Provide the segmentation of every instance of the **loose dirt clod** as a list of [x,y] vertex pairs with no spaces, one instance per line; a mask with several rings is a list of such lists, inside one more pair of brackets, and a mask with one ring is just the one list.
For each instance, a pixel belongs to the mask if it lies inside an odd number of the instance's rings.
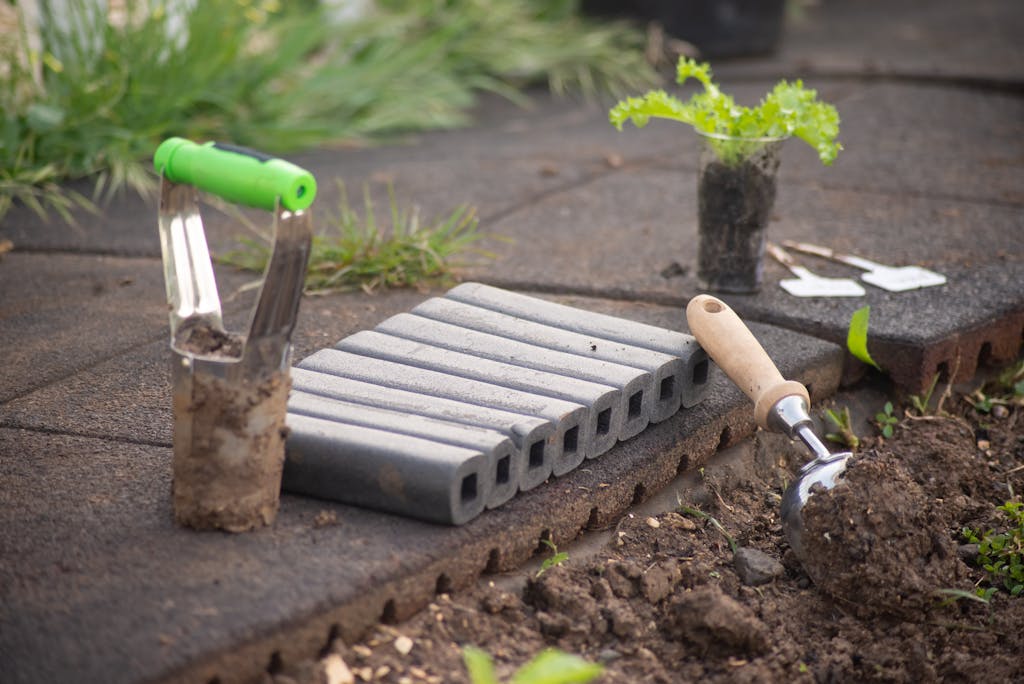
[[203,374],[194,375],[191,396],[175,396],[175,431],[172,491],[176,521],[197,529],[221,529],[232,532],[241,532],[272,523],[278,510],[281,478],[284,460],[286,404],[291,381],[286,373],[276,372],[257,382],[230,382]]
[[179,328],[173,345],[181,351],[203,356],[213,356],[229,358],[237,358],[241,356],[244,343],[244,336],[228,332],[203,322],[186,322]]

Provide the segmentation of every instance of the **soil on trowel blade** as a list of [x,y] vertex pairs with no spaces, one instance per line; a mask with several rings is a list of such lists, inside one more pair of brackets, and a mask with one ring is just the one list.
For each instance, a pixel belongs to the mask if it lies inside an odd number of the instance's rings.
[[[961,401],[959,415],[901,420],[893,438],[882,443],[872,425],[856,426],[868,444],[850,468],[848,488],[818,502],[808,511],[819,536],[827,530],[833,541],[820,543],[810,577],[784,540],[779,515],[780,496],[807,455],[782,437],[761,434],[754,468],[741,473],[707,464],[698,489],[681,493],[684,508],[652,517],[627,515],[610,533],[609,545],[586,557],[567,546],[569,560],[517,585],[504,576],[452,594],[440,593],[421,613],[399,625],[377,625],[358,644],[334,640],[328,660],[285,663],[266,677],[277,684],[315,682],[341,658],[359,682],[468,683],[461,655],[469,644],[491,653],[501,682],[544,648],[555,647],[605,665],[598,683],[679,682],[847,682],[1024,681],[1024,600],[1001,590],[988,604],[962,597],[987,584],[961,534],[962,528],[1005,529],[1006,521],[995,508],[1024,489],[1024,406],[994,416],[980,415]],[[537,556],[548,557],[552,550],[541,544]],[[958,600],[942,589],[964,592]]]
[[942,499],[930,498],[909,473],[898,454],[885,450],[852,459],[841,484],[828,491],[820,490],[813,493],[803,510],[804,526],[802,541],[805,551],[803,565],[818,587],[845,602],[849,609],[867,617],[886,613],[910,617],[922,614],[935,605],[935,589],[955,586],[966,576],[966,568],[957,557],[955,542],[939,524]]
[[230,382],[203,374],[194,375],[191,396],[175,396],[175,426],[172,492],[176,519],[179,523],[198,529],[220,529],[232,532],[241,532],[272,523],[278,511],[286,432],[285,418],[290,379],[287,373],[275,372],[262,380],[248,382]]
[[175,342],[175,346],[179,351],[186,352],[202,356],[210,356],[236,358],[241,356],[245,338],[241,335],[224,331],[205,322],[186,321],[177,331]]

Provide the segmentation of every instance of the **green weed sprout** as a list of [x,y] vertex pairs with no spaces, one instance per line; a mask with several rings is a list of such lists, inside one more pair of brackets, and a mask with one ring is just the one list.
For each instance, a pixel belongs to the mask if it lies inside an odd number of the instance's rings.
[[882,411],[876,413],[875,420],[884,438],[889,439],[893,436],[895,426],[899,423],[899,418],[894,413],[894,408],[892,402],[887,401],[884,406]]
[[837,433],[828,433],[825,438],[831,441],[847,447],[852,450],[857,450],[860,445],[860,440],[853,430],[850,412],[848,407],[843,407],[841,411],[830,409],[826,409],[826,415],[830,421],[835,425],[838,431]]
[[[520,668],[511,678],[510,684],[584,684],[591,681],[603,673],[602,665],[588,662],[577,656],[553,649],[546,649]],[[469,646],[464,649],[463,658],[472,684],[499,684],[491,656],[483,650]]]
[[559,552],[556,544],[548,539],[543,539],[540,541],[551,550],[552,555],[545,559],[535,576],[539,578],[545,572],[551,568],[560,565],[569,559],[568,552]]
[[700,82],[705,90],[694,95],[685,103],[662,90],[652,90],[640,97],[630,97],[621,101],[609,111],[609,120],[619,131],[628,119],[640,129],[653,117],[674,120],[691,125],[695,130],[707,136],[719,159],[727,165],[738,164],[759,148],[762,139],[799,138],[815,149],[822,163],[831,166],[842,147],[836,140],[839,132],[839,116],[834,106],[818,100],[816,91],[804,87],[800,79],[794,82],[780,81],[762,100],[758,106],[750,108],[739,105],[713,82],[709,64],[682,57],[677,65],[677,81],[680,85],[692,77]]
[[968,542],[978,544],[979,552],[976,562],[988,575],[989,589],[979,589],[979,596],[990,596],[1000,585],[1013,596],[1020,596],[1024,591],[1024,503],[1017,501],[1008,501],[996,509],[1003,512],[1009,524],[1005,532],[990,530],[982,534],[965,526],[961,534]]
[[[390,227],[382,226],[371,200],[368,187],[364,187],[362,216],[350,204],[344,184],[338,181],[340,197],[337,214],[327,217],[326,223],[335,224],[336,232],[314,235],[305,283],[306,292],[319,294],[360,289],[364,291],[414,286],[446,279],[452,275],[453,259],[470,251],[486,258],[494,255],[473,246],[485,235],[478,230],[478,220],[472,207],[460,205],[444,218],[421,223],[416,208],[400,208],[392,185],[388,184]],[[217,257],[219,262],[246,270],[262,272],[269,258],[271,245],[267,235],[257,239],[245,238],[241,240],[242,248]]]

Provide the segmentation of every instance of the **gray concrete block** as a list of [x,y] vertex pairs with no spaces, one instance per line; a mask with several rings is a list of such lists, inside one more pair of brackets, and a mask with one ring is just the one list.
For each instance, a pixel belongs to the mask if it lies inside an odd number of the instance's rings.
[[539,323],[616,342],[661,352],[682,359],[684,366],[680,390],[682,407],[692,407],[705,396],[708,386],[709,359],[692,335],[613,316],[593,312],[477,283],[464,283],[450,290],[444,297],[451,299]]
[[621,412],[622,418],[618,439],[623,440],[639,434],[647,425],[657,402],[656,386],[650,373],[635,368],[548,349],[410,314],[398,314],[382,322],[374,330],[390,335],[509,364],[615,387],[621,392],[622,402]]
[[665,413],[651,414],[651,422],[659,422],[676,412],[681,404],[681,388],[689,381],[684,377],[685,367],[681,359],[659,352],[541,324],[449,299],[432,298],[413,308],[412,313],[425,317],[547,348],[634,367],[651,372],[658,389],[659,406]]
[[547,443],[555,444],[556,425],[551,420],[394,388],[330,374],[292,367],[291,373],[293,389],[334,399],[467,425],[492,429],[507,435],[520,452],[516,459],[519,465],[517,470],[513,467],[513,473],[520,489],[528,489],[543,481],[531,474],[524,487],[527,471],[532,471],[545,464],[545,451],[551,449]]
[[[363,331],[343,339],[335,345],[336,349],[422,368],[580,404],[590,409],[588,419],[583,428],[586,458],[594,458],[606,452],[617,442],[623,418],[622,393],[611,386],[498,362],[373,331]],[[564,474],[555,470],[556,475]]]
[[490,493],[489,465],[480,451],[370,428],[293,414],[288,419],[289,434],[281,489],[286,491],[399,514],[433,522],[460,525],[482,513]]
[[[488,463],[483,478],[490,483],[490,493],[486,500],[487,508],[494,508],[506,502],[515,495],[524,463],[521,452],[506,435],[496,431],[383,408],[373,407],[300,391],[292,391],[288,403],[289,418],[293,413],[353,425],[357,425],[431,440],[479,451],[485,456]],[[293,467],[300,468],[302,464],[296,462]]]
[[459,377],[332,349],[324,349],[306,358],[299,364],[299,368],[332,374],[394,388],[532,416],[551,421],[557,427],[547,442],[539,463],[531,459],[520,483],[520,489],[529,489],[543,482],[553,473],[563,474],[570,471],[582,462],[586,448],[585,427],[589,419],[589,409],[582,405]]

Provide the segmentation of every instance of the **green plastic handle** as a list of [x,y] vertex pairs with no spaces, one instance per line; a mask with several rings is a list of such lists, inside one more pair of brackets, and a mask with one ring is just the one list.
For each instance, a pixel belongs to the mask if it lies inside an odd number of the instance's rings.
[[311,173],[289,162],[247,148],[216,142],[198,144],[180,137],[171,137],[160,144],[154,155],[154,166],[156,171],[172,182],[191,185],[231,202],[271,211],[276,210],[278,199],[283,208],[290,211],[299,211],[308,208],[315,198],[317,188],[315,179]]

